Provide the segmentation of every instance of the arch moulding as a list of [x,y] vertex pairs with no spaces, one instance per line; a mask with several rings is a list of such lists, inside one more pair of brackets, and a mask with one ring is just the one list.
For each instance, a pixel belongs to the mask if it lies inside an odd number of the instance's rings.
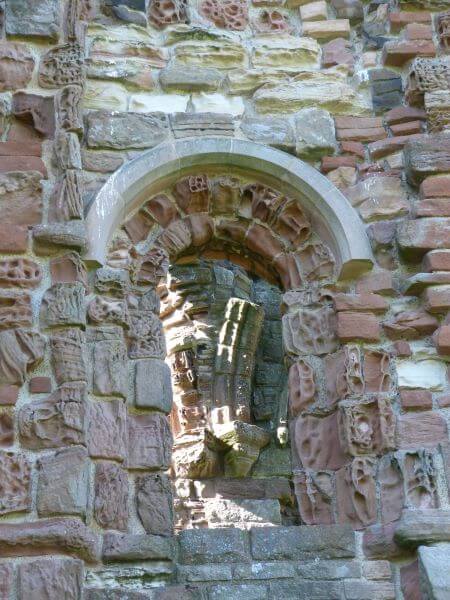
[[85,259],[95,264],[104,264],[108,245],[114,232],[134,210],[140,206],[147,196],[162,189],[183,173],[195,168],[223,170],[252,174],[260,180],[299,200],[302,207],[308,215],[315,230],[334,252],[340,279],[351,279],[370,269],[373,263],[372,251],[363,225],[358,215],[345,197],[329,180],[308,164],[286,153],[257,143],[235,139],[207,138],[182,140],[159,145],[127,163],[112,175],[97,194],[87,209],[86,222],[88,247]]

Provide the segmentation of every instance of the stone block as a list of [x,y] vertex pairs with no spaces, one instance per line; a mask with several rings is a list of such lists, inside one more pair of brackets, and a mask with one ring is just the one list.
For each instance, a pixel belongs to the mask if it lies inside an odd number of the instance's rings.
[[384,65],[389,66],[401,67],[407,62],[417,57],[433,57],[437,53],[433,41],[423,40],[405,40],[386,42],[383,47],[383,52],[382,59]]
[[[128,389],[128,370],[127,349],[124,340],[121,327],[111,327],[105,326],[88,333],[90,333],[89,339],[92,343],[92,385],[93,393],[102,396],[119,396],[126,397]],[[90,306],[90,316],[93,314],[92,306]],[[108,306],[107,310],[112,311],[113,307]],[[121,312],[125,313],[126,308],[124,307]],[[118,304],[121,310],[122,305]],[[124,313],[123,318],[127,319]]]
[[303,22],[303,35],[322,41],[327,41],[336,38],[349,38],[350,34],[350,23],[348,19],[332,19],[324,21]]
[[127,442],[126,407],[124,401],[118,399],[107,401],[94,401],[90,403],[88,413],[88,450],[90,456],[98,458],[106,458],[115,459],[121,461],[125,460],[127,456]]
[[327,19],[327,3],[323,0],[316,0],[318,1],[308,3],[303,5],[299,7],[300,16],[302,21],[319,21]]
[[435,600],[445,600],[450,594],[450,544],[439,544],[432,547],[421,546],[418,550],[419,562],[419,568],[421,588],[426,597]]
[[90,148],[109,148],[118,150],[132,148],[150,148],[155,146],[166,139],[168,130],[168,123],[167,118],[163,113],[145,114],[118,112],[97,111],[89,113],[87,121],[87,143]]
[[405,565],[400,568],[400,579],[401,589],[404,597],[413,600],[422,600],[422,596],[420,588],[419,568],[418,561],[416,560],[406,565]]
[[282,598],[285,600],[296,600],[302,598],[310,600],[331,599],[340,599],[344,598],[343,586],[342,582],[332,581],[308,581],[295,580],[289,581],[271,582],[269,588],[269,598]]
[[89,468],[86,448],[76,447],[61,450],[50,456],[45,456],[38,460],[37,510],[39,517],[69,514],[84,516],[86,511],[88,491]]
[[446,325],[439,328],[436,332],[434,336],[434,340],[437,351],[439,355],[446,356],[450,354],[450,325]]
[[432,396],[430,391],[426,390],[402,390],[400,393],[400,397],[401,405],[404,410],[432,410]]
[[256,562],[248,564],[235,565],[233,569],[233,574],[236,579],[253,580],[283,579],[296,577],[295,576],[297,572],[294,563],[278,561],[276,562]]
[[443,285],[439,286],[432,286],[427,288],[424,293],[424,304],[427,311],[431,313],[446,313],[450,307],[450,285]]
[[42,186],[41,181],[42,177],[40,173],[35,171],[15,171],[13,172],[0,173],[0,218],[3,225],[11,226],[32,225],[40,223],[42,218]]
[[248,534],[240,529],[231,528],[229,529],[193,529],[181,531],[179,535],[179,560],[181,564],[186,565],[211,563],[221,563],[248,562],[250,558],[249,551]]
[[17,43],[1,41],[0,44],[0,90],[1,92],[19,89],[27,86],[31,78],[34,69],[35,61],[33,56],[25,45]]
[[61,6],[58,0],[14,0],[6,3],[6,30],[9,35],[29,36],[39,38],[49,38],[54,41],[57,40],[60,28]]
[[322,67],[327,68],[339,65],[345,65],[351,74],[353,72],[355,60],[352,51],[352,46],[350,42],[342,38],[338,38],[323,45],[322,50]]
[[365,556],[371,559],[394,559],[404,555],[404,550],[395,542],[394,535],[396,526],[395,522],[383,525],[374,525],[369,527],[364,531],[363,540],[363,549]]
[[18,570],[18,593],[21,600],[50,600],[58,598],[63,598],[66,600],[78,600],[82,597],[83,575],[83,561],[77,559],[67,558],[45,558],[20,563]]
[[137,534],[130,534],[109,532],[105,534],[103,544],[102,557],[105,562],[114,562],[118,561],[122,562],[146,560],[172,560],[174,556],[174,546],[171,539],[159,535]]
[[281,525],[281,521],[280,504],[278,500],[272,499],[211,499],[205,502],[205,516],[210,527],[221,527],[228,526],[242,527],[247,529],[251,527],[271,524],[276,525]]
[[95,562],[99,557],[99,541],[96,535],[78,519],[72,518],[50,518],[37,521],[30,521],[19,523],[0,523],[0,558],[8,557],[31,556],[49,554],[67,554],[84,559],[89,562]]
[[137,361],[136,365],[135,380],[135,402],[138,407],[157,409],[167,414],[171,411],[172,405],[172,391],[171,374],[169,366],[163,361],[158,359],[148,359],[146,360]]
[[86,319],[84,301],[85,289],[81,283],[78,282],[74,283],[61,283],[55,284],[48,289],[45,293],[42,300],[40,312],[40,322],[42,327],[50,327],[64,325],[85,325]]
[[84,251],[86,244],[86,234],[83,221],[70,221],[62,223],[52,223],[45,225],[39,225],[33,228],[33,245],[36,255],[41,256],[47,256],[55,254],[63,248],[68,248],[79,251]]
[[224,75],[217,69],[211,68],[194,68],[186,66],[179,66],[173,65],[160,71],[159,78],[160,84],[163,90],[168,91],[179,91],[196,92],[200,91],[213,92],[219,88],[224,79]]
[[375,463],[374,459],[367,457],[357,457],[348,465],[336,472],[336,487],[338,511],[338,520],[342,523],[350,523],[354,529],[361,529],[376,521],[376,500]]
[[414,258],[422,256],[426,251],[436,249],[447,249],[449,245],[450,233],[450,218],[429,218],[423,218],[411,221],[406,221],[399,226],[398,235],[398,241],[401,251],[408,257]]
[[395,540],[398,545],[405,547],[414,548],[420,546],[450,541],[450,513],[448,510],[436,509],[428,509],[426,510],[408,510],[403,512],[401,519],[397,524],[395,528]]
[[0,515],[31,510],[31,470],[30,465],[25,455],[6,451],[0,450]]
[[446,422],[440,414],[431,412],[423,412],[416,414],[403,415],[398,420],[397,438],[398,442],[398,447],[402,449],[421,447],[435,447],[440,443],[448,443],[448,435]]
[[142,469],[167,469],[170,465],[172,438],[169,425],[166,417],[158,413],[150,413],[138,415],[128,415],[128,467]]
[[297,574],[303,579],[324,580],[357,579],[361,577],[361,566],[359,562],[355,560],[319,560],[321,559],[308,562],[301,562],[296,565]]
[[345,581],[343,582],[346,600],[360,600],[363,598],[375,598],[378,600],[395,600],[396,597],[394,584],[390,582],[374,582],[352,581]]
[[404,151],[405,170],[408,180],[414,185],[418,185],[427,177],[438,174],[450,172],[450,135],[443,133],[432,135],[425,135],[411,143],[406,144]]
[[173,534],[173,509],[172,486],[166,474],[148,474],[137,479],[136,486],[136,498],[137,512],[146,532],[150,534],[165,536],[169,536]]
[[337,334],[340,341],[345,342],[356,340],[360,340],[370,342],[377,342],[380,338],[380,326],[377,317],[371,313],[357,312],[352,312],[339,312],[337,316]]
[[123,468],[116,464],[111,462],[98,462],[95,471],[94,490],[94,516],[97,523],[102,527],[107,529],[126,530],[128,521],[129,508],[128,499],[129,494],[127,473]]
[[34,401],[24,405],[19,412],[18,425],[21,442],[23,446],[35,450],[47,448],[52,448],[74,444],[85,444],[85,419],[86,413],[84,385],[73,383],[63,385],[45,399]]
[[[0,295],[0,330],[22,327],[32,327],[32,320],[31,299],[30,295],[25,293],[5,292]],[[10,339],[11,333],[6,334]]]
[[[84,599],[87,600],[148,600],[149,596],[147,592],[135,591],[128,588],[113,588],[109,587],[105,588],[88,588],[84,587]],[[169,595],[168,600],[172,600]],[[165,594],[163,590],[161,594]],[[160,597],[164,600],[163,596]]]
[[349,455],[344,452],[339,439],[338,414],[335,412],[328,415],[317,415],[304,413],[297,418],[294,425],[293,444],[303,468],[319,470],[324,469],[337,470],[349,461]]
[[352,529],[346,525],[324,525],[322,526],[300,526],[268,528],[256,528],[251,531],[251,545],[253,558],[257,560],[305,560],[319,558],[327,559],[344,558],[351,558],[355,556],[355,535]]
[[12,564],[6,564],[8,563],[0,565],[0,596],[1,600],[8,600],[11,598],[13,586],[14,574],[14,568]]
[[269,598],[267,589],[265,585],[241,583],[232,585],[224,584],[220,584],[212,586],[209,592],[209,598],[212,600],[240,600],[244,598],[247,600],[266,600]]
[[0,406],[11,405],[16,404],[18,397],[20,386],[7,384],[2,384],[0,387]]
[[49,377],[34,377],[30,379],[29,385],[29,389],[30,393],[50,393],[52,389],[51,380]]
[[396,365],[399,388],[412,389],[428,389],[434,391],[438,391],[444,389],[447,381],[446,369],[444,363],[431,359],[427,359],[422,361],[406,360],[398,360]]
[[298,112],[294,118],[294,124],[296,144],[296,154],[300,157],[312,160],[334,152],[336,147],[335,133],[333,120],[328,112],[322,109],[311,108],[307,108]]
[[24,225],[8,225],[0,224],[0,252],[6,254],[19,254],[27,252],[28,242],[28,228]]

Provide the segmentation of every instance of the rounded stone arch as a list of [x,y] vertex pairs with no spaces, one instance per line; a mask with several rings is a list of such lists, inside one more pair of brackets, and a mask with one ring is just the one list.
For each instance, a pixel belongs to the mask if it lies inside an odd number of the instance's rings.
[[308,164],[284,152],[257,143],[236,139],[212,138],[190,139],[161,144],[145,152],[116,171],[99,191],[87,209],[86,220],[88,246],[85,260],[94,264],[105,264],[108,245],[114,232],[134,210],[141,206],[147,197],[164,189],[183,174],[198,168],[221,170],[225,172],[244,173],[296,199],[309,218],[313,229],[330,246],[337,263],[339,279],[351,279],[370,269],[373,263],[372,251],[363,224],[358,215],[345,197],[329,180]]

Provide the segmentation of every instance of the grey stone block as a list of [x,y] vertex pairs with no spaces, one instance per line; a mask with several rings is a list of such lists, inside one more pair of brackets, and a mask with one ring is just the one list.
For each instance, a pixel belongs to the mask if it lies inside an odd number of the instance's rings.
[[430,509],[426,510],[405,510],[396,528],[394,538],[399,545],[412,547],[427,544],[450,541],[450,510]]
[[265,600],[269,598],[266,586],[254,584],[239,584],[237,585],[217,585],[212,587],[209,591],[209,600]]
[[349,558],[355,556],[355,532],[348,526],[338,525],[336,526],[314,526],[259,528],[251,530],[251,544],[253,558],[261,560],[292,560],[314,558]]
[[390,582],[377,582],[355,581],[345,581],[343,582],[346,600],[395,600],[396,597],[394,584]]
[[297,113],[294,120],[295,126],[296,148],[296,154],[301,157],[307,159],[317,159],[329,154],[333,154],[336,148],[335,130],[334,121],[328,112],[322,109],[310,108],[305,108]]
[[428,600],[448,600],[450,597],[450,544],[439,544],[432,547],[427,547],[423,546],[418,548],[419,562],[420,582],[423,595]]
[[168,129],[167,117],[161,112],[148,114],[117,112],[113,113],[106,111],[92,111],[87,118],[87,143],[89,147],[94,148],[100,147],[113,149],[152,148],[161,142],[167,137]]
[[49,38],[56,40],[58,36],[60,25],[60,16],[62,3],[58,0],[7,0],[6,5],[6,30],[8,35],[18,35]]
[[244,117],[240,127],[245,136],[252,141],[268,145],[285,150],[292,150],[295,144],[293,128],[287,119],[272,117]]
[[248,536],[246,532],[238,529],[193,529],[182,531],[179,536],[179,562],[182,564],[199,564],[213,562],[221,563],[242,562],[248,561],[250,557],[249,552]]
[[105,534],[104,538],[102,555],[105,562],[116,561],[157,560],[172,560],[174,555],[173,539],[161,536],[142,534],[135,534],[115,533],[111,532]]
[[217,69],[209,68],[195,68],[187,66],[171,66],[160,71],[159,80],[162,88],[166,91],[186,91],[190,92],[199,91],[216,91],[219,87],[224,79],[224,75]]
[[135,402],[137,406],[159,410],[167,414],[171,411],[173,398],[172,396],[171,375],[170,368],[163,360],[157,359],[139,360],[136,365],[135,382]]
[[228,581],[232,579],[232,569],[231,565],[222,564],[208,564],[206,565],[178,566],[177,572],[178,580],[181,582],[202,582],[211,581],[215,582],[224,581]]
[[271,582],[269,588],[269,599],[295,600],[344,600],[343,582],[325,581],[293,581]]
[[309,562],[301,563],[297,565],[297,572],[303,579],[319,579],[334,580],[346,578],[361,578],[361,566],[359,562],[355,561],[317,560]]
[[265,580],[291,578],[295,577],[296,573],[295,565],[293,563],[276,561],[278,562],[255,562],[251,564],[242,564],[234,567],[234,578],[239,579]]

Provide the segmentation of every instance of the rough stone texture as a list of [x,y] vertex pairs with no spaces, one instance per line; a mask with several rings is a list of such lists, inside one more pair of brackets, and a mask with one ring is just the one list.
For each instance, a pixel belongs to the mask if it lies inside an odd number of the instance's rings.
[[[154,359],[150,359],[137,362],[135,378],[135,397],[136,405],[143,408],[150,408],[162,411],[167,414],[171,411],[172,403],[171,373],[169,368],[162,360]],[[147,382],[152,381],[151,387]]]
[[88,496],[88,464],[86,448],[70,448],[59,451],[53,455],[39,459],[38,464],[37,509],[39,516],[64,515],[64,514],[85,515]]
[[103,558],[106,562],[142,560],[172,560],[174,555],[174,548],[172,542],[169,538],[154,535],[134,534],[120,534],[111,532],[106,534],[104,538],[102,554]]
[[87,123],[87,142],[90,148],[109,148],[117,150],[131,148],[150,148],[163,141],[167,134],[167,122],[163,113],[158,113],[143,115],[135,113],[109,113],[104,111],[90,113]]
[[173,504],[171,487],[171,483],[165,474],[150,474],[140,477],[137,481],[137,489],[136,498],[138,515],[147,533],[157,535],[171,535],[173,531]]
[[95,474],[94,516],[97,522],[101,527],[122,530],[126,530],[128,519],[128,479],[125,470],[115,463],[100,462],[96,464]]
[[122,461],[126,458],[127,454],[126,446],[127,442],[126,437],[126,410],[123,400],[100,401],[96,400],[89,405],[88,430],[88,449],[90,456],[98,458],[108,458]]
[[246,562],[250,559],[248,537],[246,533],[237,529],[221,529],[217,530],[186,530],[181,533],[179,538],[180,550],[180,555],[179,559],[182,564],[200,564],[212,562],[223,563]]
[[95,561],[98,557],[98,540],[95,534],[77,519],[71,518],[54,518],[22,523],[0,523],[0,557],[23,556],[31,556],[47,554],[65,553],[79,557],[87,561]]
[[450,563],[449,550],[449,544],[439,544],[432,547],[427,547],[423,546],[418,549],[421,588],[428,597],[437,600],[442,600],[448,596],[450,592],[450,588],[449,567]]
[[302,560],[315,557],[328,558],[349,558],[355,556],[355,536],[353,530],[347,526],[340,526],[330,525],[328,526],[314,526],[270,528],[258,528],[251,531],[251,539],[252,557],[258,560]]
[[81,599],[83,578],[83,561],[69,558],[62,559],[46,558],[26,562],[21,564],[18,571],[18,592],[22,600],[50,600],[53,598],[64,598],[68,600],[76,600]]
[[170,463],[170,450],[172,442],[172,438],[167,420],[165,416],[155,413],[138,415],[128,415],[128,467],[133,468],[167,469]]
[[31,508],[31,470],[29,462],[24,455],[11,452],[0,451],[0,514],[5,514],[14,512],[29,511]]
[[61,14],[59,2],[56,0],[13,0],[15,1],[6,3],[6,30],[9,35],[20,35],[40,37],[56,39],[59,31]]

